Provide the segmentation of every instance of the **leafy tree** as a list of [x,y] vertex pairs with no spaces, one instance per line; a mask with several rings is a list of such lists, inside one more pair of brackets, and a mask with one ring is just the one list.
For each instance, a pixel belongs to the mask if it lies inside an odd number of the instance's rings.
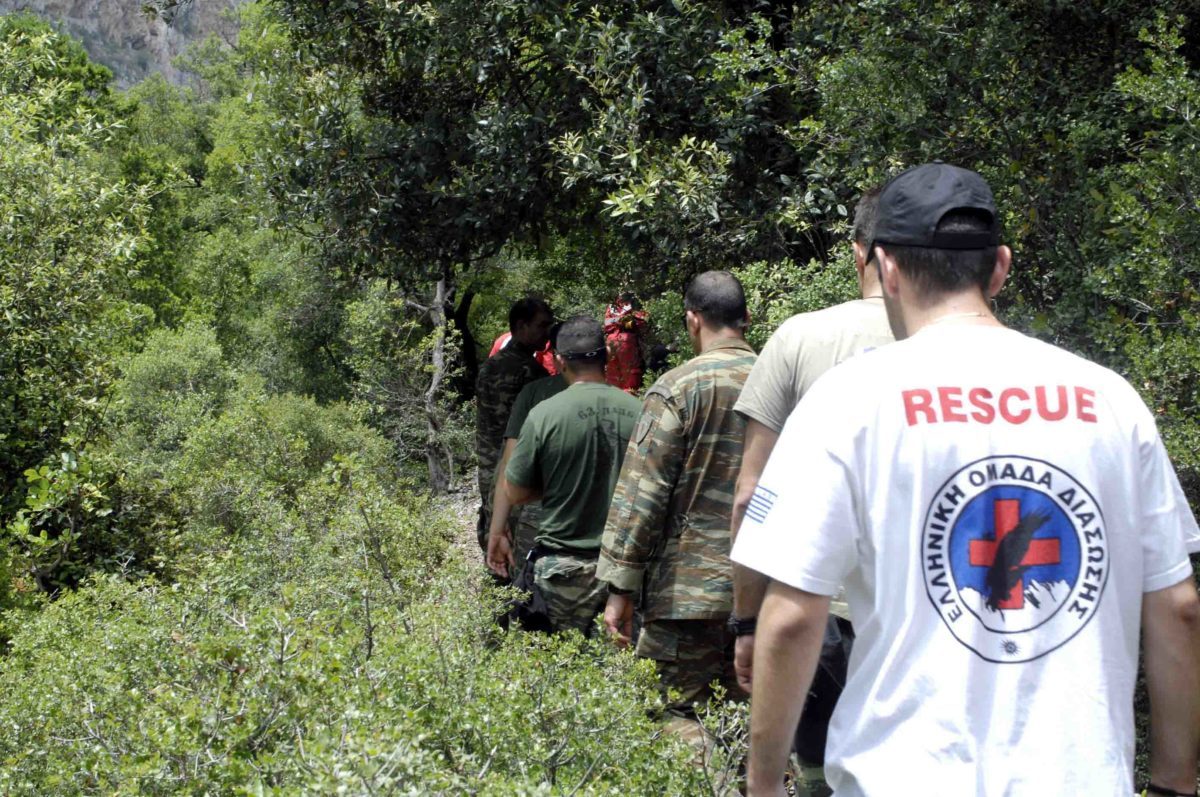
[[146,191],[102,176],[94,152],[111,132],[113,121],[100,116],[87,98],[91,84],[72,81],[81,70],[89,81],[96,74],[61,56],[75,52],[58,34],[21,25],[0,36],[0,120],[0,228],[0,458],[0,521],[6,518],[24,496],[22,473],[95,434],[95,422],[111,377],[111,360],[142,316],[137,307],[122,299],[134,275],[134,258],[145,237]]
[[76,124],[86,119],[95,118],[112,121],[115,99],[110,89],[113,74],[107,68],[90,60],[82,45],[68,36],[57,33],[45,22],[30,14],[14,14],[0,17],[0,37],[8,46],[7,65],[0,77],[0,92],[7,94],[37,93],[53,85],[52,96],[47,97],[39,104],[43,126],[34,129],[51,136],[64,125]]
[[1197,86],[1184,20],[1195,16],[1196,2],[1074,4],[1023,1],[986,4],[894,1],[879,3],[849,3],[808,7],[789,30],[789,38],[814,70],[813,91],[821,100],[799,145],[814,169],[831,176],[834,193],[852,193],[854,185],[873,185],[904,166],[938,158],[974,168],[990,180],[1004,214],[1004,235],[1017,254],[1014,277],[999,301],[1008,322],[1099,360],[1130,377],[1157,414],[1190,496],[1200,502],[1200,472],[1197,468],[1197,389],[1194,339],[1200,302],[1195,292],[1196,256],[1191,240],[1198,205],[1186,186],[1196,172],[1195,125],[1187,99]]

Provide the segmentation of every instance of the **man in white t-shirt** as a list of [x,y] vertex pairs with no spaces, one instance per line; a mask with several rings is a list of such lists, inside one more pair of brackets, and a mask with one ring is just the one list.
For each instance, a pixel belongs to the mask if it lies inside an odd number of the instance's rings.
[[788,420],[761,480],[733,549],[733,560],[772,578],[757,625],[748,782],[750,795],[778,795],[794,728],[819,654],[829,599],[844,582],[857,637],[847,683],[830,725],[825,774],[836,795],[1128,795],[1133,787],[1133,694],[1141,632],[1151,710],[1150,780],[1159,793],[1195,794],[1200,739],[1200,606],[1187,551],[1200,551],[1200,534],[1150,416],[1134,389],[1109,370],[1003,327],[991,314],[988,302],[1007,278],[1012,253],[999,243],[992,191],[976,173],[943,164],[927,164],[898,175],[882,191],[874,247],[889,319],[899,342],[850,360],[822,377]]

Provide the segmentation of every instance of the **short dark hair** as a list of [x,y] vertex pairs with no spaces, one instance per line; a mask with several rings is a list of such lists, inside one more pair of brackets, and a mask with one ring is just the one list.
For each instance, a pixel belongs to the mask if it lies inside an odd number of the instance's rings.
[[720,327],[739,328],[743,326],[746,318],[746,303],[743,288],[739,280],[728,271],[709,271],[696,276],[688,286],[684,298],[685,309],[699,314],[710,324]]
[[541,312],[553,318],[553,314],[549,306],[544,300],[534,297],[528,297],[515,302],[509,312],[508,319],[510,332],[515,332],[518,324],[532,322]]
[[852,240],[865,246],[869,246],[874,234],[878,213],[879,198],[883,185],[870,188],[863,193],[855,208],[852,231]]
[[[943,249],[880,243],[879,245],[895,258],[899,267],[922,293],[936,295],[955,292],[974,286],[986,293],[995,266],[997,246],[980,249]],[[958,209],[947,212],[939,221],[935,230],[939,233],[970,233],[990,231],[995,224],[990,213],[975,209]]]
[[555,341],[554,351],[574,365],[583,365],[590,364],[601,366],[606,362],[606,348],[602,324],[592,317],[585,315],[578,315],[567,320],[560,325]]

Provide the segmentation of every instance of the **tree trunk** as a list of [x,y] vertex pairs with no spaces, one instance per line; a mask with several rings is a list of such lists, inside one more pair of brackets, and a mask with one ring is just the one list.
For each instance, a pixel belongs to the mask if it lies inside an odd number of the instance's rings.
[[438,401],[442,383],[446,374],[447,316],[446,312],[447,280],[444,276],[436,283],[434,296],[430,306],[430,317],[434,327],[434,341],[431,353],[431,376],[429,386],[424,395],[424,406],[427,424],[427,439],[426,452],[431,490],[436,494],[445,493],[450,487],[453,474],[452,454],[442,438],[442,419]]
[[460,375],[454,381],[454,386],[460,400],[465,403],[471,401],[475,396],[475,383],[478,373],[479,363],[477,342],[473,335],[468,322],[470,309],[476,296],[475,290],[467,289],[462,293],[453,315],[453,322],[461,337],[461,355],[463,367]]

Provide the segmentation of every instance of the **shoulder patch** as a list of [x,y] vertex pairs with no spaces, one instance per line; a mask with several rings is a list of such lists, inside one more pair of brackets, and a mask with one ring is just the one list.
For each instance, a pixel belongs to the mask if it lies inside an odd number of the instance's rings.
[[637,445],[641,445],[653,424],[653,416],[649,413],[643,411],[637,426],[634,432],[634,440]]

